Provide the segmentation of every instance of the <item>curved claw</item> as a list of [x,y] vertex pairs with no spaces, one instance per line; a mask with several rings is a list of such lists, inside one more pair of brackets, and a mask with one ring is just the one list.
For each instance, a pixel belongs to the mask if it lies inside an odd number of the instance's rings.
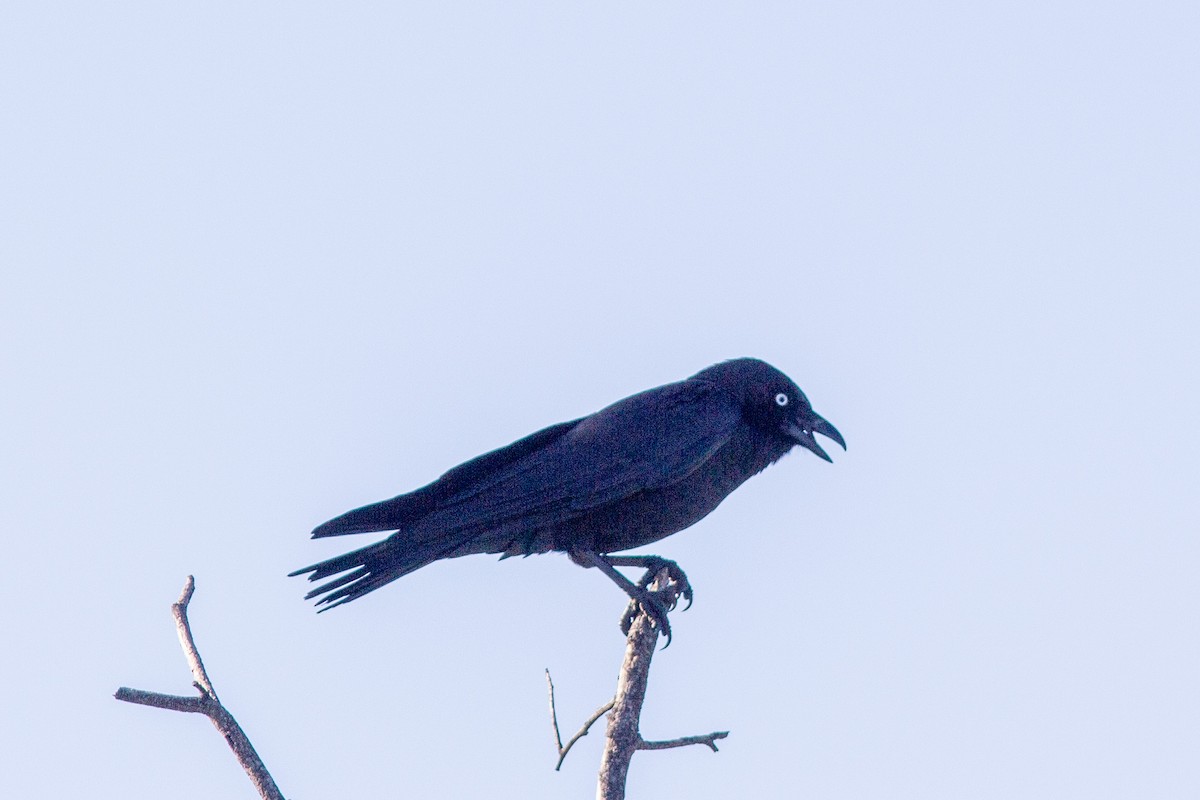
[[636,601],[631,600],[624,611],[619,624],[619,628],[624,635],[628,636],[630,630],[633,622],[637,615],[639,607]]
[[655,621],[656,627],[660,621],[662,626],[660,632],[666,637],[666,641],[663,646],[663,650],[667,649],[670,645],[672,641],[672,633],[665,612],[660,616],[656,616]]
[[653,593],[647,593],[645,600],[631,600],[622,617],[620,624],[620,629],[624,635],[628,635],[634,621],[639,613],[644,613],[651,618],[652,623],[657,630],[666,637],[667,641],[663,648],[669,647],[672,640],[672,633],[668,619],[667,610]]
[[672,600],[669,611],[677,607],[678,597],[682,597],[687,603],[683,610],[690,608],[694,600],[694,592],[686,574],[675,561],[659,557],[654,557],[643,564],[646,570],[638,584],[641,588],[647,588],[661,570],[665,568],[670,579],[677,586],[677,597]]

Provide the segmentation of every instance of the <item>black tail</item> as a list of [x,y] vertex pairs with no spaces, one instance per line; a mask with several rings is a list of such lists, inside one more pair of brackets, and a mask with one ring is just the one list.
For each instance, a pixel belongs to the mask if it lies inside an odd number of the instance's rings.
[[306,593],[305,600],[325,595],[317,602],[321,612],[358,598],[442,557],[445,551],[419,546],[414,547],[393,537],[368,546],[289,573],[289,577],[307,574],[310,581],[317,581],[343,573],[347,573]]

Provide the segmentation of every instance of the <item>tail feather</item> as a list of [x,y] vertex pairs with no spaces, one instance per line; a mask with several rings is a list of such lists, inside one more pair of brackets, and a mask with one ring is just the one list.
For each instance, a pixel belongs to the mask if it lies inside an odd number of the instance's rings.
[[305,599],[320,597],[316,605],[327,606],[322,611],[357,598],[432,561],[418,553],[405,553],[401,542],[388,539],[300,569],[290,573],[289,577],[308,574],[309,581],[318,581],[343,573],[347,573],[315,588],[307,594]]
[[[309,600],[334,590],[370,574],[366,567],[360,567],[331,582],[329,582],[310,591],[305,596],[304,600]],[[314,575],[310,580],[318,580]]]
[[318,593],[327,593],[316,605],[325,607],[318,608],[318,613],[324,612],[360,597],[401,577],[407,573],[377,574],[368,573],[357,577],[355,581],[339,588],[334,588],[345,582],[342,578],[318,589]]
[[289,577],[307,574],[310,581],[318,581],[345,573],[311,590],[304,599],[320,598],[316,604],[321,612],[356,599],[441,558],[447,557],[462,544],[461,540],[439,547],[417,544],[393,536],[379,542],[289,573]]

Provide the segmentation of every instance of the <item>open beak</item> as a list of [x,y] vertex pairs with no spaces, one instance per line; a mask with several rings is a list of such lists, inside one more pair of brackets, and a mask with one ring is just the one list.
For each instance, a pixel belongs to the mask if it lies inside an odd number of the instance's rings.
[[830,439],[838,444],[845,450],[846,446],[844,439],[838,430],[830,423],[815,413],[811,413],[803,422],[789,421],[784,428],[786,434],[801,446],[809,450],[819,457],[827,461],[832,462],[831,458],[817,442],[814,435],[818,433]]

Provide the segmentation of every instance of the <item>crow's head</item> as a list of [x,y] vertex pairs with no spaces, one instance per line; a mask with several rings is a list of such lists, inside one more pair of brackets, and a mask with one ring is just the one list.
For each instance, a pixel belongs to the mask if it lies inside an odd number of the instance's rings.
[[827,461],[832,460],[815,439],[814,434],[821,434],[846,449],[845,441],[837,429],[813,410],[806,396],[793,381],[780,371],[763,361],[751,358],[742,358],[720,363],[701,372],[696,377],[711,381],[730,391],[741,402],[745,419],[756,427],[786,441],[791,445],[798,444]]

